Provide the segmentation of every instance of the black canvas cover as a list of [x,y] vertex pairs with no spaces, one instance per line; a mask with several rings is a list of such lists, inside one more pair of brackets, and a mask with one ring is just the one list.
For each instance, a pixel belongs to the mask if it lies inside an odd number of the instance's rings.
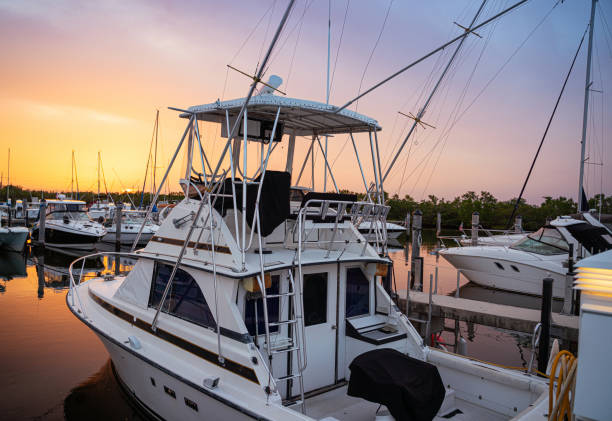
[[566,228],[575,239],[592,254],[596,254],[607,250],[612,249],[612,244],[610,236],[606,229],[602,227],[596,227],[586,223],[579,223],[581,224],[568,225]]
[[[267,236],[273,232],[275,228],[285,221],[289,215],[290,211],[290,192],[291,174],[287,172],[275,171],[266,171],[263,181],[259,203],[260,215],[260,221],[262,236]],[[258,184],[247,184],[247,195],[246,212],[247,222],[250,228],[255,214],[255,208],[259,186]],[[233,199],[230,197],[216,197],[214,208],[225,217],[226,210],[233,208]],[[236,192],[236,202],[239,209],[242,207],[242,185],[237,178],[237,183],[234,187]],[[226,179],[219,192],[230,196],[232,192],[231,179]],[[255,181],[260,181],[262,176],[258,176]]]
[[360,355],[354,359],[350,366],[351,373],[347,395],[358,397],[384,405],[388,408],[392,416],[398,421],[429,421],[433,419],[439,410],[445,397],[445,389],[437,368],[433,365],[410,357],[392,349],[377,349]]

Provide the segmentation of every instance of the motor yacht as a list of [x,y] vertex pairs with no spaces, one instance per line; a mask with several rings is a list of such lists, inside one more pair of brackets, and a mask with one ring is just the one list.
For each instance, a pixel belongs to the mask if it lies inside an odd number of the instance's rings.
[[[141,245],[146,244],[155,234],[160,226],[150,221],[145,219],[146,215],[146,211],[131,210],[127,210],[121,212],[121,229],[120,242],[124,245],[132,245],[137,237],[141,226],[144,222],[144,226],[140,234],[138,244]],[[107,233],[102,239],[103,242],[116,242],[116,238],[117,226],[114,213],[115,209],[108,220],[106,221],[105,226]]]
[[[99,223],[91,221],[87,213],[85,202],[77,200],[70,200],[63,198],[61,194],[58,199],[51,200],[47,200],[47,207],[45,221],[45,244],[52,247],[65,248],[71,248],[85,250],[92,250],[97,242],[106,234],[105,228]],[[32,239],[39,239],[39,233],[40,221],[38,221],[32,229]]]
[[[146,247],[123,254],[137,262],[130,272],[82,281],[72,270],[67,305],[75,316],[96,333],[110,354],[118,378],[138,404],[153,416],[163,419],[373,420],[385,410],[397,419],[405,419],[417,401],[429,419],[452,419],[460,413],[462,419],[524,419],[545,420],[548,409],[548,382],[542,378],[484,363],[426,346],[414,327],[389,296],[388,282],[381,282],[391,263],[384,244],[370,244],[357,228],[365,222],[375,227],[384,223],[390,207],[338,192],[307,192],[295,214],[291,212],[290,190],[297,140],[322,149],[320,137],[326,134],[350,134],[374,142],[381,127],[370,117],[317,102],[278,96],[264,89],[256,96],[184,108],[180,116],[189,120],[174,157],[185,147],[188,160],[182,181],[185,198],[174,206]],[[217,163],[220,172],[209,172],[197,125],[201,121],[220,125],[225,147]],[[407,381],[419,384],[411,398],[393,399],[394,392],[364,399],[384,382],[390,390],[405,391]],[[377,184],[373,193],[382,198],[382,184]],[[262,160],[246,159],[260,151]],[[273,168],[271,162],[285,162],[280,168]],[[77,269],[83,258],[71,263]],[[286,141],[287,148],[276,147]]]
[[456,247],[440,250],[440,254],[469,280],[476,284],[499,289],[541,296],[542,286],[542,279],[549,277],[553,279],[553,297],[564,298],[570,245],[572,245],[575,258],[586,257],[612,248],[612,238],[605,228],[592,225],[586,222],[568,217],[559,217],[537,231],[528,235],[509,246],[490,246]]

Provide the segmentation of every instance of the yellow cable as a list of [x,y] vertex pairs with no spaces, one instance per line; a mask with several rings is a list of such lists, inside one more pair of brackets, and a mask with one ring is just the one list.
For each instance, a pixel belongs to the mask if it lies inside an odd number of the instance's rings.
[[[549,421],[563,421],[567,412],[568,419],[571,419],[573,398],[575,383],[575,374],[577,366],[577,360],[573,354],[566,350],[563,350],[556,355],[551,367],[550,375],[552,380],[549,384]],[[557,384],[555,392],[555,398],[553,401],[553,391],[555,388],[555,379]],[[571,402],[569,396],[570,391],[572,394]],[[557,371],[557,367],[559,367],[559,373],[556,377]]]

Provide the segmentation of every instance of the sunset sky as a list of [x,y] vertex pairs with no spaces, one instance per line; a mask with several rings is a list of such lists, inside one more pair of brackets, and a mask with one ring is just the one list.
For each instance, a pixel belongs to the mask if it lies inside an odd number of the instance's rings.
[[[187,122],[166,107],[183,107],[245,96],[250,80],[226,67],[227,63],[248,72],[254,72],[289,1],[285,0],[187,1],[104,0],[95,2],[71,0],[0,0],[0,167],[6,183],[8,148],[11,152],[11,183],[29,188],[63,190],[71,188],[71,150],[75,151],[80,190],[96,190],[97,154],[100,150],[109,189],[115,191],[141,187],[157,108],[160,112],[158,182]],[[588,21],[590,0],[533,0],[477,32],[483,37],[470,36],[423,119],[437,128],[420,129],[404,151],[384,188],[390,193],[409,194],[418,200],[430,194],[450,199],[468,190],[486,190],[503,200],[517,196]],[[468,25],[483,0],[349,0],[331,1],[331,68],[334,75],[330,103],[341,105],[366,88],[462,32],[453,22]],[[281,88],[291,97],[325,102],[328,0],[298,0],[274,51],[266,77],[275,73],[285,79]],[[577,197],[587,44],[585,40],[525,195],[529,202],[539,203],[544,195]],[[612,1],[599,1],[596,15],[587,156],[593,165],[586,165],[586,191],[591,196],[602,191],[612,195]],[[350,107],[379,121],[383,128],[379,138],[384,164],[410,123],[397,111],[416,113],[453,51],[454,46],[420,64]],[[340,187],[358,191],[364,190],[350,144],[344,135],[331,138],[329,157]],[[218,126],[202,125],[207,154],[217,158],[221,149]],[[478,21],[482,21],[512,4],[514,0],[488,0]],[[369,156],[369,145],[363,136],[358,138],[360,156]],[[170,190],[178,190],[180,161],[170,180]],[[366,166],[367,177],[372,178],[371,166]],[[309,174],[300,184],[310,184]]]

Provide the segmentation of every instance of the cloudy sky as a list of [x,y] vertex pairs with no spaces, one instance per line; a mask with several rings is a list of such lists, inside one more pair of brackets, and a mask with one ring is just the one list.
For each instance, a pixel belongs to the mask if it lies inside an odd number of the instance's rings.
[[[80,189],[95,190],[97,153],[101,152],[107,183],[110,189],[138,188],[142,183],[156,110],[160,109],[160,142],[158,170],[163,172],[186,124],[167,106],[183,107],[245,96],[250,80],[226,67],[227,63],[251,73],[261,60],[288,0],[226,1],[152,1],[0,0],[0,168],[6,181],[8,148],[11,148],[11,183],[27,187],[63,190],[71,186],[71,150],[75,151]],[[477,32],[482,38],[470,35],[431,103],[423,120],[437,128],[419,129],[403,151],[384,188],[391,193],[409,194],[418,199],[430,194],[450,198],[469,190],[488,190],[502,200],[517,196],[589,18],[590,0],[533,0]],[[341,105],[366,88],[462,32],[453,22],[468,26],[483,0],[332,0],[331,5],[331,104]],[[265,75],[281,75],[288,96],[325,102],[326,82],[328,0],[297,0]],[[526,192],[528,201],[538,203],[544,195],[576,197],[586,64],[586,39]],[[586,186],[589,196],[602,191],[612,195],[612,118],[612,1],[599,1],[596,15],[587,156],[591,165],[587,165]],[[350,108],[377,119],[383,128],[380,137],[383,164],[387,162],[411,123],[397,111],[416,114],[453,51],[450,46],[359,101]],[[345,135],[331,138],[329,157],[340,187],[362,191],[361,178]],[[207,153],[214,158],[221,150],[218,126],[202,125]],[[477,21],[481,21],[515,3],[511,0],[488,0]],[[370,154],[366,137],[357,139],[360,155]],[[180,163],[172,174],[170,188],[177,191]],[[319,190],[322,182],[318,174],[314,182]],[[281,166],[283,145],[276,159]],[[372,178],[371,167],[366,165],[367,178]],[[309,174],[300,184],[312,183]],[[306,139],[297,150],[305,151]]]

